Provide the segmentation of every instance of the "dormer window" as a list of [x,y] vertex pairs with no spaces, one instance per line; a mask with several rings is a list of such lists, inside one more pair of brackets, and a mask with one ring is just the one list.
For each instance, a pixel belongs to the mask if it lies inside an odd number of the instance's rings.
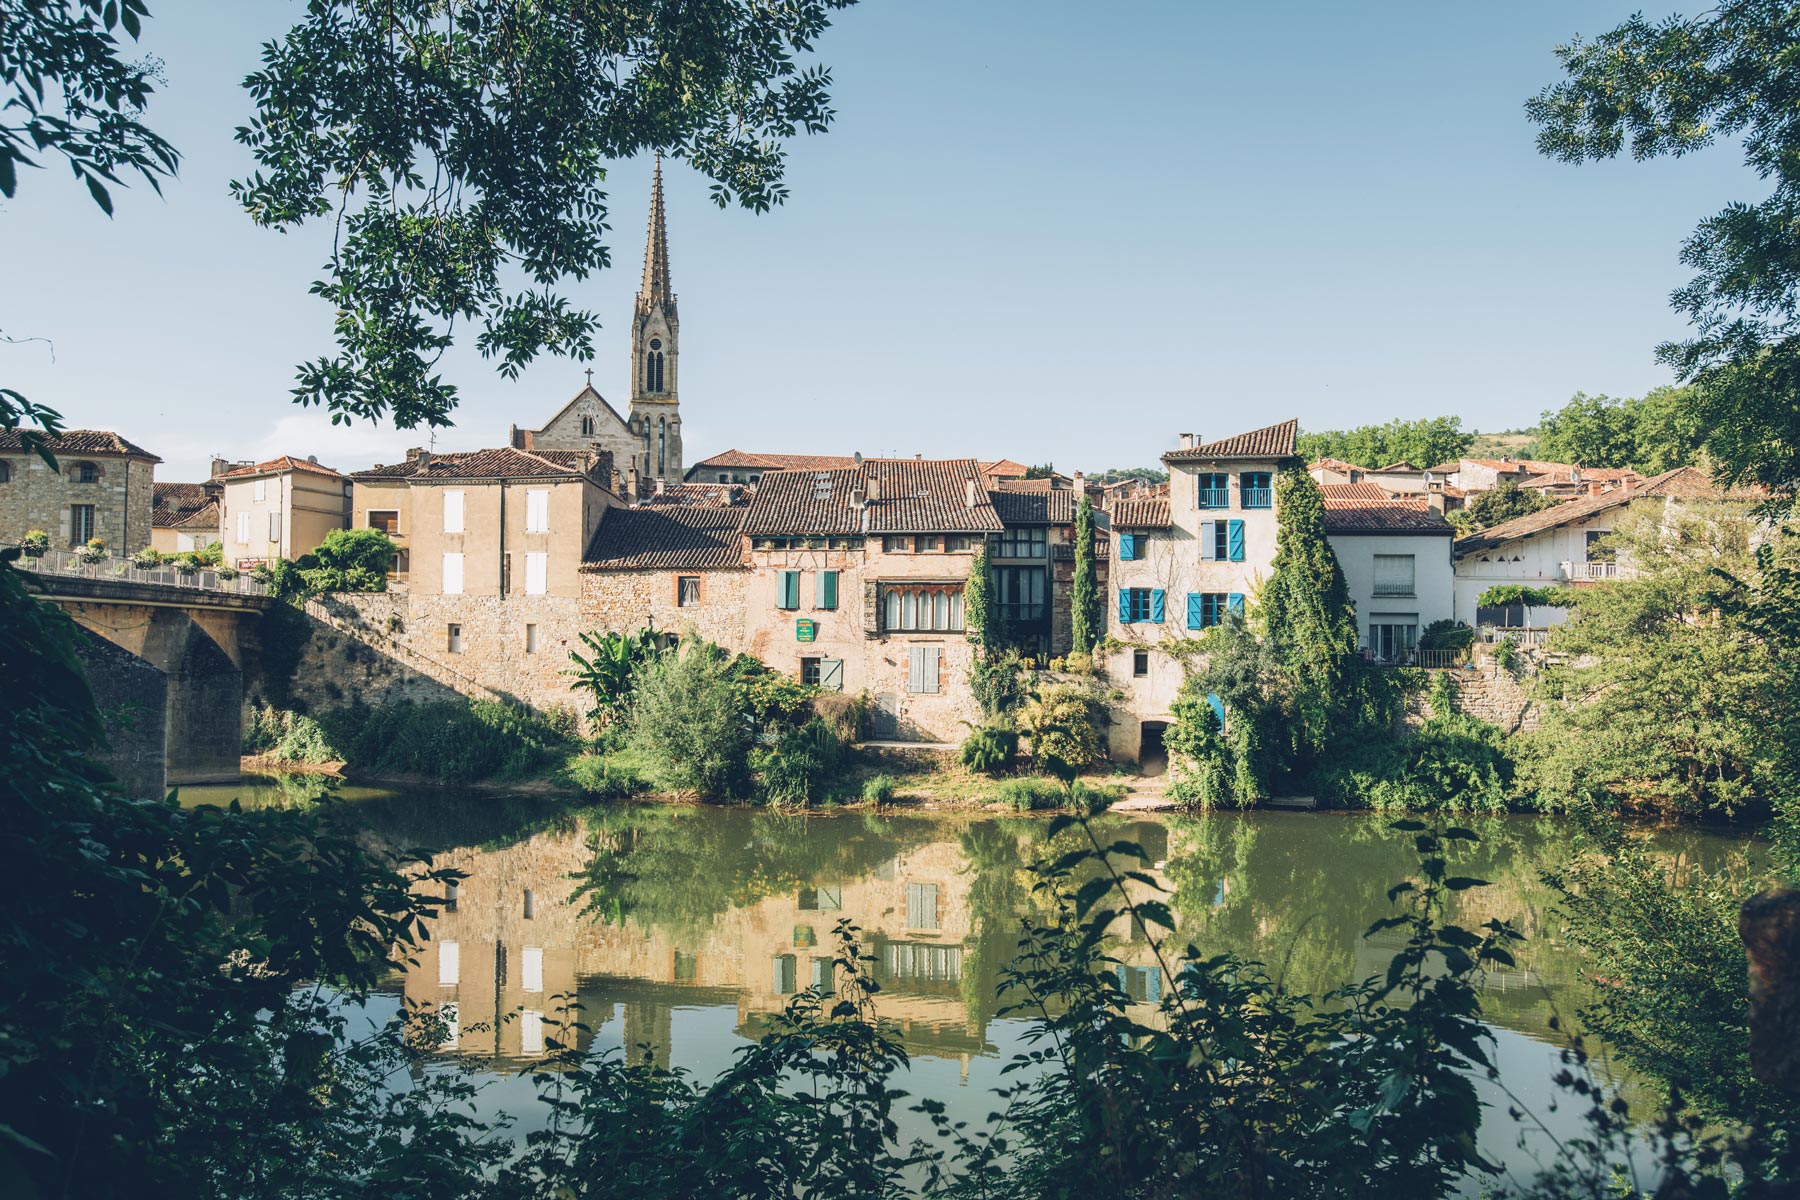
[[97,483],[99,476],[99,470],[95,463],[89,462],[79,462],[74,465],[73,470],[74,482],[84,484]]

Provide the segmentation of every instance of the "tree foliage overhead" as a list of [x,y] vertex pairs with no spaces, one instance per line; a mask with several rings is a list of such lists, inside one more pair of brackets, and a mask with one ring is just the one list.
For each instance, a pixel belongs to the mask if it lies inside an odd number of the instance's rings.
[[1539,443],[1536,457],[1594,468],[1632,468],[1648,476],[1697,462],[1707,435],[1700,417],[1700,399],[1697,388],[1665,386],[1653,389],[1640,398],[1615,398],[1577,393],[1562,408],[1543,412],[1538,431]]
[[1761,202],[1734,202],[1701,223],[1682,246],[1681,261],[1696,273],[1672,295],[1672,304],[1695,326],[1692,339],[1664,344],[1657,353],[1683,379],[1700,383],[1699,427],[1707,430],[1716,471],[1726,483],[1762,483],[1791,501],[1800,478],[1800,260],[1791,231],[1800,223],[1800,124],[1793,120],[1794,97],[1800,93],[1800,25],[1790,4],[1764,0],[1722,0],[1696,15],[1653,20],[1638,14],[1592,40],[1576,38],[1556,50],[1565,76],[1527,102],[1527,113],[1539,127],[1537,146],[1544,155],[1572,163],[1615,157],[1626,149],[1636,160],[1684,155],[1723,140],[1741,142],[1746,162],[1773,189]]
[[1467,453],[1475,435],[1462,429],[1460,416],[1445,416],[1412,420],[1393,419],[1384,424],[1370,424],[1346,430],[1302,431],[1297,444],[1298,455],[1309,461],[1322,457],[1334,458],[1372,469],[1403,461],[1424,469]]
[[258,168],[232,188],[255,222],[284,231],[320,218],[334,222],[333,252],[313,290],[336,309],[336,352],[302,365],[294,394],[299,403],[325,405],[336,421],[390,417],[399,427],[448,424],[458,393],[435,370],[461,325],[474,326],[478,349],[511,378],[543,351],[590,359],[596,317],[573,307],[561,289],[607,266],[607,162],[655,149],[685,161],[710,178],[714,201],[763,211],[785,199],[783,140],[830,124],[829,71],[799,62],[847,0],[803,0],[773,6],[749,0],[568,0],[315,0],[289,34],[264,46],[263,67],[245,81],[257,110],[237,136],[254,154]]

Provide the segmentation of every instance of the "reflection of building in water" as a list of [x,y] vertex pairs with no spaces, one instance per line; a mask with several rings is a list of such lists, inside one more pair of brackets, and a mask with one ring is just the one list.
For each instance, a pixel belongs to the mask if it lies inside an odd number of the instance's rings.
[[737,1004],[739,1033],[757,1037],[803,988],[836,989],[837,923],[845,919],[857,925],[869,969],[882,986],[876,1005],[881,1018],[894,1022],[910,1054],[965,1057],[991,1051],[983,1037],[994,981],[970,979],[978,929],[968,905],[970,879],[959,843],[945,840],[907,848],[862,876],[816,882],[747,901],[693,930],[670,924],[606,923],[582,914],[583,902],[570,897],[592,854],[584,832],[548,833],[500,850],[460,849],[437,855],[432,865],[465,872],[414,961],[404,967],[404,993],[411,1002],[440,1006],[452,1020],[445,1049],[474,1058],[517,1060],[541,1056],[557,1036],[558,1015],[568,999],[580,1002],[580,1020],[592,1031],[622,1016],[622,1043],[635,1060],[648,1045],[656,1062],[668,1066],[675,1007]]

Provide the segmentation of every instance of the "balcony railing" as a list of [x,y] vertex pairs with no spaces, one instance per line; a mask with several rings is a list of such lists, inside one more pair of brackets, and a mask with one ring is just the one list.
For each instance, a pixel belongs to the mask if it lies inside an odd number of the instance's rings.
[[1241,504],[1244,509],[1266,509],[1273,507],[1273,488],[1243,488],[1241,492]]
[[203,569],[190,573],[179,572],[169,565],[152,568],[136,568],[129,559],[107,558],[92,562],[85,560],[72,551],[52,549],[37,557],[21,555],[15,566],[44,575],[57,575],[161,585],[223,593],[262,596],[268,595],[267,585],[243,573],[229,579],[221,579],[215,570]]
[[1636,569],[1628,564],[1605,561],[1570,561],[1562,564],[1564,578],[1572,582],[1609,581],[1635,578]]
[[1413,648],[1397,649],[1385,652],[1367,646],[1360,651],[1361,660],[1367,664],[1380,667],[1452,668],[1465,665],[1469,657],[1469,650],[1433,650]]
[[1229,507],[1229,488],[1200,488],[1198,492],[1198,507],[1202,509],[1224,509]]

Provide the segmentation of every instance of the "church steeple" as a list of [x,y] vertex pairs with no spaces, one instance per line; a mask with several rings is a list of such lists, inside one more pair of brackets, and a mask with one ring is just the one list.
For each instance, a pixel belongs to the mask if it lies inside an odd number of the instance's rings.
[[671,282],[660,152],[654,166],[642,285],[635,301],[632,347],[631,429],[641,442],[639,468],[645,478],[680,480],[682,472],[678,382],[678,310]]

